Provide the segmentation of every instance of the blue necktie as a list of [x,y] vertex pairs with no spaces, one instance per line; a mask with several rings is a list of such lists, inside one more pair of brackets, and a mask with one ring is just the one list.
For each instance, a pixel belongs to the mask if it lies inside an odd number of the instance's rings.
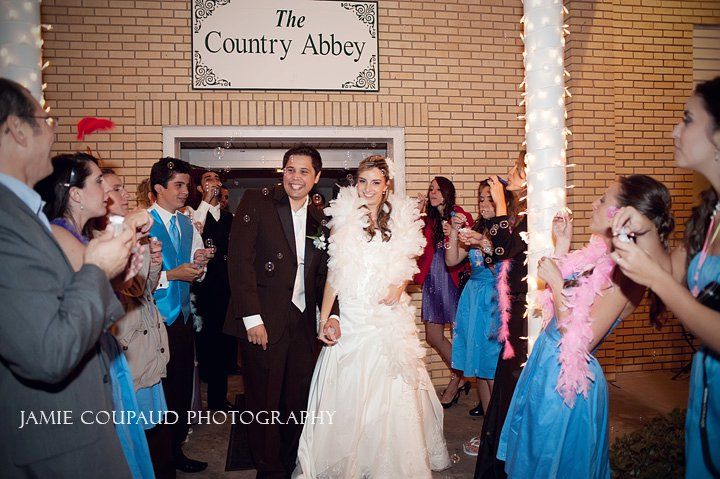
[[169,235],[175,249],[176,253],[179,253],[180,243],[180,237],[179,230],[177,226],[177,218],[175,215],[170,218]]

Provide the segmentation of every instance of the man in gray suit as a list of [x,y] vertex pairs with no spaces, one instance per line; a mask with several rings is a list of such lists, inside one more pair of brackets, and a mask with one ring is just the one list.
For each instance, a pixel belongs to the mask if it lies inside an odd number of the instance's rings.
[[92,478],[101,473],[104,479],[131,477],[113,425],[99,411],[112,411],[111,388],[107,366],[99,354],[98,340],[101,333],[125,313],[108,280],[125,271],[136,232],[127,227],[115,239],[111,233],[90,242],[84,256],[84,266],[75,273],[52,234],[39,195],[31,188],[41,179],[51,173],[50,151],[54,141],[56,120],[46,113],[26,89],[14,82],[0,78],[0,247],[0,409],[0,477]]

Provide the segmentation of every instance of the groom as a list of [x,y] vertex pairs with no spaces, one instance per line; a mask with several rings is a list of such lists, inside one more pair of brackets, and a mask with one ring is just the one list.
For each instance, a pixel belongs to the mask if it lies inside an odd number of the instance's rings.
[[228,255],[228,271],[232,295],[225,324],[225,332],[238,337],[241,351],[247,410],[258,416],[249,426],[251,452],[260,478],[288,478],[294,469],[302,424],[261,424],[272,417],[273,411],[279,411],[281,423],[292,413],[299,419],[306,407],[312,375],[321,343],[317,340],[316,309],[321,303],[326,278],[328,257],[325,245],[313,240],[320,236],[329,237],[322,213],[309,205],[308,193],[319,180],[322,166],[320,154],[313,147],[298,145],[284,154],[282,186],[261,190],[248,190],[240,202],[232,225]]

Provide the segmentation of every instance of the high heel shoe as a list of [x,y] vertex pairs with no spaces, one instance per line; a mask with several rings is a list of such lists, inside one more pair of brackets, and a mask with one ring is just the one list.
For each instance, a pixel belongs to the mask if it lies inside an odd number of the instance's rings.
[[446,403],[441,402],[441,404],[444,409],[448,409],[454,405],[458,403],[460,395],[463,391],[468,396],[471,386],[470,382],[466,381],[463,386],[458,388],[453,398],[450,402]]

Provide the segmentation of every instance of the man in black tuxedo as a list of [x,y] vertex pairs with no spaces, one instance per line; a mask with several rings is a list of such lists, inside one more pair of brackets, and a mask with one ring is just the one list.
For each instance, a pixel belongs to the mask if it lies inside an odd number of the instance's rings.
[[232,405],[227,402],[227,384],[229,357],[237,347],[236,338],[223,333],[223,323],[226,315],[230,293],[227,268],[227,256],[229,239],[233,218],[232,214],[221,209],[222,182],[217,172],[203,169],[199,174],[197,190],[202,194],[202,199],[193,216],[194,221],[203,223],[202,237],[206,247],[215,249],[215,255],[207,265],[207,271],[203,282],[193,284],[193,292],[195,296],[195,304],[198,315],[203,318],[203,327],[197,335],[197,355],[199,364],[200,376],[208,384],[207,395],[207,407],[211,410],[228,410]]
[[[327,272],[327,250],[314,237],[329,235],[321,212],[309,205],[308,193],[319,180],[322,164],[320,154],[312,147],[300,145],[287,151],[283,159],[283,186],[247,191],[240,202],[234,218],[229,249],[229,275],[232,295],[224,330],[239,337],[243,369],[247,410],[256,414],[263,410],[269,419],[273,411],[279,411],[282,423],[291,412],[298,418],[306,408],[312,375],[321,343],[317,340],[316,309],[321,303]],[[288,478],[294,469],[302,424],[263,424],[253,421],[249,426],[250,447],[258,471],[257,478]]]

